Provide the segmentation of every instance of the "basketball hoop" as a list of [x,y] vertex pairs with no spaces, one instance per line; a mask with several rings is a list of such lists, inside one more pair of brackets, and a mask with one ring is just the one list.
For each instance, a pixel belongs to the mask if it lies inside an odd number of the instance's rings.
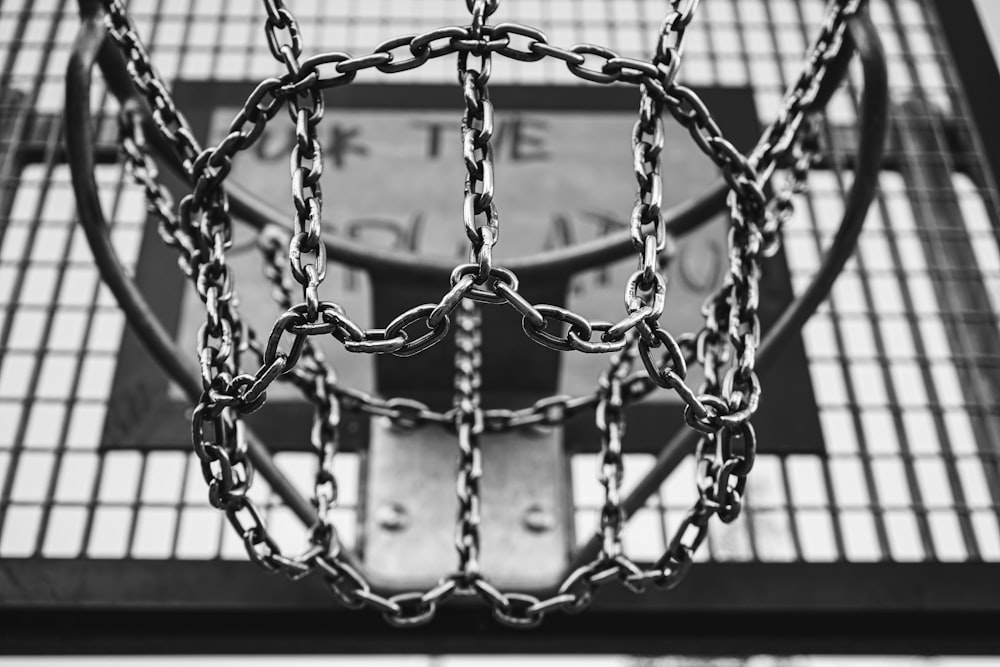
[[[730,142],[696,92],[680,84],[686,29],[695,17],[699,0],[672,0],[650,62],[625,58],[604,47],[581,43],[568,49],[550,43],[542,31],[519,23],[488,23],[499,10],[499,0],[466,0],[469,22],[387,40],[362,57],[335,51],[305,57],[297,20],[281,0],[264,0],[266,44],[285,73],[259,82],[216,147],[202,148],[157,71],[120,0],[81,0],[82,26],[69,67],[67,89],[67,146],[82,225],[104,278],[153,356],[194,401],[192,437],[213,506],[224,512],[256,564],[298,580],[316,571],[344,606],[378,610],[396,626],[429,622],[439,605],[453,598],[478,597],[507,625],[533,627],[550,611],[581,611],[601,584],[614,580],[639,593],[650,585],[673,589],[686,574],[715,514],[726,524],[739,516],[758,441],[751,422],[763,391],[756,372],[817,308],[852,251],[876,186],[887,117],[885,66],[876,34],[860,0],[832,0],[798,79],[785,96],[780,112],[747,156]],[[454,56],[464,103],[461,124],[465,179],[461,212],[470,260],[455,266],[324,238],[322,208],[323,148],[316,133],[324,114],[324,90],[347,85],[370,70],[390,74],[418,68],[432,59]],[[488,87],[495,56],[525,62],[558,59],[577,77],[600,84],[622,83],[638,87],[641,101],[631,137],[637,189],[627,234],[500,265],[492,256],[501,231],[491,146],[495,118]],[[341,408],[388,418],[401,429],[442,428],[458,442],[457,568],[427,591],[388,592],[373,585],[356,559],[340,546],[330,515],[338,500],[333,470]],[[604,493],[597,538],[575,557],[567,575],[544,595],[503,591],[493,584],[480,559],[481,438],[487,433],[516,433],[524,427],[553,425],[590,410],[601,435],[599,477]],[[96,61],[120,103],[121,145],[134,180],[145,189],[150,214],[204,303],[205,318],[197,337],[200,377],[193,378],[111,248],[94,178],[93,133],[88,105],[92,66]],[[854,180],[840,229],[812,283],[763,339],[758,315],[759,283],[765,260],[776,251],[796,193],[802,191],[819,151],[819,117],[856,51],[860,54],[865,86]],[[528,340],[559,352],[609,355],[594,392],[580,397],[552,396],[518,410],[489,408],[479,397],[481,307],[512,307]],[[440,412],[412,399],[375,397],[341,385],[313,338],[331,335],[347,352],[414,357],[441,341],[455,329],[454,407]],[[676,336],[661,326],[672,241],[706,221],[725,204],[730,216],[728,273],[722,287],[705,303],[701,330]],[[242,418],[264,407],[273,382],[294,384],[314,407],[312,441],[319,463],[310,503],[284,480]],[[380,328],[364,328],[321,290],[330,258],[377,271],[440,277],[440,301],[411,306]],[[698,497],[660,558],[648,568],[630,559],[622,545],[623,524],[665,477],[666,461],[697,439]],[[254,144],[284,106],[295,129],[290,176],[294,215],[290,231],[251,194],[227,182],[234,157]],[[599,266],[630,253],[638,265],[624,286],[624,310],[594,321],[568,308],[529,301],[520,290],[520,279]],[[665,446],[659,463],[628,498],[622,498],[624,407],[660,387],[683,400],[686,429]],[[259,337],[240,315],[235,280],[226,260],[232,240],[232,212],[254,225],[277,301],[284,310],[265,337]],[[701,197],[670,211],[663,208],[660,161],[664,111],[689,132],[692,141],[722,173],[722,181]],[[287,556],[273,539],[249,494],[256,468],[310,529],[311,548],[299,556]],[[191,187],[177,207],[158,177],[158,164],[176,170]],[[701,387],[689,386],[687,368],[696,363],[704,372]],[[788,168],[787,180],[773,184],[778,168]]]

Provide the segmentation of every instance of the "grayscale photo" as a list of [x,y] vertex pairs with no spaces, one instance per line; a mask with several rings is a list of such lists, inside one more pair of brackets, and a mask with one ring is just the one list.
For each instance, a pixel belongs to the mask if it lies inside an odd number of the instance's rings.
[[0,0],[0,665],[174,666],[665,667],[984,667],[1000,664],[1000,130],[1000,2],[977,0]]

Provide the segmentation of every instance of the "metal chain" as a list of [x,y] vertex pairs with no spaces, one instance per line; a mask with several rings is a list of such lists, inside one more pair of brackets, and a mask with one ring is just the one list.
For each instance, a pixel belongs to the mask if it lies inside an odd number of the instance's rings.
[[813,112],[819,112],[815,107],[818,94],[827,72],[829,65],[840,51],[848,24],[857,13],[864,0],[832,0],[817,36],[809,48],[804,67],[783,98],[781,109],[762,136],[749,158],[750,162],[757,166],[763,176],[768,176],[782,157],[786,155],[799,132],[800,124]]
[[[753,370],[757,345],[760,258],[769,253],[791,211],[790,194],[801,188],[819,145],[812,130],[800,134],[801,123],[814,112],[815,97],[860,0],[834,0],[800,77],[786,95],[782,110],[749,158],[730,145],[698,95],[675,82],[686,32],[698,0],[674,0],[661,29],[652,63],[623,58],[603,47],[581,44],[567,50],[550,44],[542,31],[514,23],[486,24],[499,0],[467,0],[472,22],[385,41],[361,58],[337,51],[302,59],[300,28],[281,0],[265,0],[267,45],[287,73],[261,82],[237,113],[226,136],[215,146],[202,151],[156,70],[120,0],[104,0],[109,32],[125,56],[129,74],[151,109],[156,129],[177,155],[194,186],[174,214],[169,193],[159,184],[135,104],[124,106],[121,116],[123,146],[132,178],[142,186],[164,242],[180,252],[180,263],[205,304],[206,320],[197,337],[204,393],[192,417],[192,440],[214,505],[225,512],[255,563],[297,579],[317,570],[344,605],[378,609],[394,624],[407,625],[429,621],[439,603],[471,586],[504,622],[515,626],[535,626],[548,611],[581,609],[604,581],[618,580],[639,591],[647,581],[670,588],[683,578],[714,514],[724,521],[736,519],[756,452],[756,435],[749,421],[761,391]],[[442,301],[409,309],[383,329],[362,329],[336,304],[320,301],[317,290],[325,272],[325,249],[320,228],[322,153],[315,129],[323,113],[322,90],[350,83],[362,69],[398,73],[457,52],[464,98],[463,151],[467,169],[464,222],[473,247],[470,263],[457,266]],[[633,238],[640,253],[639,268],[625,289],[627,316],[615,324],[589,320],[567,309],[529,303],[518,291],[518,277],[490,260],[499,227],[495,211],[490,143],[494,115],[486,87],[494,53],[527,63],[549,57],[565,62],[571,73],[590,82],[639,84],[644,95],[633,137],[639,200],[633,215]],[[460,447],[458,547],[460,571],[428,591],[382,597],[344,558],[328,518],[337,498],[331,463],[336,450],[339,407],[388,416],[408,425],[435,423],[457,429]],[[593,407],[602,435],[601,480],[606,492],[602,518],[603,549],[598,559],[571,574],[550,598],[498,591],[479,573],[479,438],[484,431],[558,422]],[[720,169],[731,188],[730,270],[723,286],[705,305],[706,327],[675,339],[657,324],[665,288],[658,256],[663,250],[659,172],[662,110],[669,111]],[[286,102],[297,127],[291,170],[296,218],[288,259],[305,302],[294,306],[280,267],[280,247],[263,237],[267,273],[284,308],[264,346],[241,317],[226,254],[233,238],[228,202],[222,187],[236,153],[251,146]],[[625,406],[658,386],[673,388],[685,402],[687,424],[703,434],[697,454],[699,498],[654,566],[642,571],[621,550],[621,443]],[[298,386],[315,406],[312,440],[320,461],[314,493],[320,521],[312,530],[311,547],[299,557],[284,557],[247,492],[252,482],[241,416],[263,406],[267,387],[278,378]],[[473,303],[507,303],[520,314],[528,337],[552,349],[614,354],[593,396],[552,396],[522,410],[482,410],[478,398],[478,309]],[[330,333],[350,352],[415,354],[443,339],[457,309],[456,407],[441,414],[415,401],[378,398],[342,387],[310,337]],[[763,189],[779,160],[790,153],[796,158],[790,178],[773,199]],[[705,381],[697,394],[683,382],[692,360],[704,366]],[[240,374],[240,355],[248,351],[258,358],[258,372]],[[421,321],[429,331],[413,338],[407,329]],[[637,353],[646,372],[630,372]],[[285,333],[293,338],[287,353],[279,349]],[[553,320],[566,326],[563,334],[547,329]],[[663,361],[653,360],[653,351],[663,347]]]
[[459,558],[458,575],[462,588],[468,589],[475,581],[481,578],[480,547],[480,507],[479,484],[483,473],[480,440],[484,430],[480,396],[481,378],[481,313],[475,303],[464,299],[456,313],[454,398],[455,412],[455,425],[458,436],[459,454],[457,481],[458,512],[455,533],[455,543]]
[[[664,146],[663,120],[664,100],[652,94],[650,85],[644,82],[640,86],[641,99],[638,119],[633,127],[632,139],[634,171],[638,185],[637,199],[630,218],[630,229],[633,245],[639,253],[639,268],[629,279],[626,289],[626,306],[629,313],[635,315],[642,312],[643,318],[636,323],[648,345],[657,345],[651,330],[661,315],[664,307],[665,280],[659,266],[659,256],[665,249],[668,241],[662,214],[662,190],[661,157]],[[670,10],[662,23],[652,63],[658,70],[657,89],[672,89],[681,64],[687,26],[693,19],[700,0],[671,0]]]
[[158,233],[163,243],[167,246],[175,249],[181,254],[178,261],[185,275],[190,277],[192,273],[192,258],[195,252],[192,240],[180,227],[174,209],[174,200],[168,189],[159,182],[159,169],[150,155],[146,134],[142,124],[142,112],[135,103],[126,103],[119,112],[119,133],[127,169],[134,183],[143,187],[147,210],[152,219],[156,221]]
[[[700,402],[684,383],[686,363],[681,357],[678,345],[673,336],[657,324],[665,305],[666,281],[659,265],[660,257],[668,242],[662,217],[662,193],[661,156],[664,146],[662,119],[666,97],[656,96],[652,83],[644,82],[640,85],[641,98],[638,119],[633,128],[634,169],[638,185],[638,196],[631,218],[630,227],[633,244],[639,252],[639,268],[629,279],[626,289],[626,308],[634,318],[641,337],[639,347],[643,362],[651,379],[662,386],[673,388],[688,405],[698,406]],[[653,61],[661,76],[657,79],[656,90],[672,90],[681,63],[686,31],[698,7],[698,0],[672,0],[671,8],[662,24]],[[666,372],[652,361],[651,350],[662,345],[667,349],[673,365]],[[610,372],[615,372],[614,361]]]
[[[302,288],[305,311],[305,324],[315,324],[319,317],[319,301],[318,289],[326,275],[326,249],[322,239],[322,193],[320,181],[323,173],[322,147],[317,137],[317,127],[323,116],[325,107],[322,92],[315,84],[302,88],[294,87],[289,99],[289,109],[295,128],[295,143],[291,149],[290,164],[292,199],[295,209],[293,224],[294,233],[289,247],[288,258],[293,277]],[[288,76],[297,81],[302,80],[300,60],[302,49],[299,26],[293,15],[280,0],[264,0],[267,16],[265,31],[268,45],[274,58],[286,68]]]
[[762,230],[762,254],[767,257],[775,256],[780,246],[782,229],[794,214],[794,196],[808,191],[808,178],[810,170],[819,159],[821,118],[819,113],[811,112],[805,118],[801,129],[792,144],[789,153],[792,162],[789,172],[781,186],[775,193],[768,205],[766,220]]
[[[495,12],[497,1],[488,8],[486,0],[477,0],[468,3],[472,17],[472,36],[481,42],[480,47],[472,50],[462,50],[458,56],[458,79],[463,91],[464,111],[461,122],[463,157],[466,169],[463,215],[466,234],[472,245],[469,261],[478,267],[475,277],[475,283],[482,286],[490,277],[493,269],[492,250],[499,237],[499,217],[494,201],[494,173],[491,141],[494,125],[494,113],[487,86],[492,71],[492,55],[488,47],[489,40],[483,33],[485,19],[491,10]],[[469,55],[479,58],[478,64],[470,66]],[[482,225],[477,220],[477,216],[482,216]]]
[[[661,213],[662,199],[661,154],[664,146],[662,120],[664,101],[653,94],[648,83],[640,83],[641,100],[638,119],[633,129],[633,146],[635,173],[639,186],[637,203],[633,211],[630,224],[633,243],[640,254],[639,271],[629,280],[639,288],[650,289],[657,277],[656,255],[663,251],[666,241]],[[665,90],[672,88],[680,68],[686,30],[693,18],[700,0],[671,0],[669,12],[662,22],[652,63],[660,72],[659,84]],[[645,335],[646,343],[652,343],[651,336]]]
[[201,150],[186,120],[178,110],[168,89],[151,61],[148,53],[121,0],[106,0],[104,4],[109,34],[117,44],[125,57],[126,67],[134,86],[144,97],[152,111],[151,116],[159,132],[177,153],[189,174],[191,166]]
[[[331,395],[335,396],[342,410],[387,419],[396,426],[411,429],[433,425],[454,432],[458,407],[453,407],[446,411],[435,411],[422,401],[406,398],[385,398],[332,382],[327,388]],[[594,410],[600,401],[603,390],[599,387],[593,393],[579,396],[561,395],[548,396],[523,409],[482,409],[484,433],[504,433],[512,431],[559,426],[575,416]],[[265,276],[272,285],[272,294],[279,306],[286,309],[291,307],[293,286],[282,269],[284,248],[288,245],[289,234],[281,228],[267,227],[259,234],[258,247],[262,254]],[[632,371],[620,381],[622,401],[625,406],[641,399],[653,392],[657,386],[644,371]],[[307,360],[320,352],[308,340],[304,346],[299,363],[293,371],[280,379],[288,379],[302,388],[314,381],[310,375],[318,365]],[[693,347],[682,345],[685,363],[691,363],[695,355]],[[660,369],[661,374],[670,370],[664,366],[670,361],[657,363],[650,353],[649,362]],[[634,355],[634,339],[624,353]]]
[[[260,512],[246,495],[252,482],[252,468],[246,458],[246,443],[242,435],[242,426],[234,410],[242,414],[257,409],[264,401],[259,378],[238,375],[238,354],[253,344],[252,331],[240,321],[225,256],[231,233],[226,198],[218,187],[228,170],[230,156],[240,145],[254,142],[264,125],[254,120],[254,112],[266,113],[258,107],[269,87],[263,84],[252,94],[230,133],[217,148],[202,152],[182,115],[178,112],[165,85],[151,66],[133,25],[119,2],[106,2],[109,31],[128,56],[129,69],[154,112],[157,129],[178,154],[194,184],[194,192],[182,200],[179,218],[172,213],[169,195],[156,180],[156,172],[141,125],[139,111],[133,104],[123,107],[121,121],[124,148],[132,176],[143,185],[151,211],[156,215],[164,242],[180,251],[184,272],[193,279],[206,305],[207,320],[198,337],[204,393],[192,417],[192,441],[209,489],[209,503],[223,510],[241,537],[251,559],[269,571],[284,571],[294,579],[310,571],[311,554],[295,559],[284,557],[267,530]],[[242,130],[241,116],[256,125],[249,130]],[[278,106],[272,102],[270,112]]]
[[630,231],[633,244],[639,254],[639,267],[629,278],[626,288],[626,310],[636,318],[636,325],[649,336],[649,328],[662,314],[665,304],[666,282],[659,265],[659,257],[666,247],[668,241],[662,214],[661,156],[664,146],[664,138],[662,122],[662,104],[644,91],[641,100],[639,118],[634,125],[632,141],[635,174],[638,185],[638,195],[630,219]]
[[[763,193],[764,179],[770,177],[778,156],[786,154],[795,142],[802,122],[809,114],[827,67],[839,51],[848,20],[857,10],[858,2],[834,2],[811,50],[802,74],[787,94],[782,111],[765,133],[747,163],[760,170],[760,177],[752,183],[737,177],[747,192],[754,191],[754,197],[741,197],[739,188],[734,186],[731,198],[730,260],[729,271],[722,286],[707,302],[703,310],[707,323],[697,339],[698,360],[704,368],[712,401],[707,415],[701,416],[692,411],[686,412],[689,424],[707,433],[717,432],[723,426],[740,429],[758,408],[761,391],[760,382],[754,370],[757,349],[760,342],[759,302],[760,258],[774,249],[779,225],[767,223],[767,200],[759,201],[755,193]],[[717,470],[723,469],[723,462],[717,462]],[[765,231],[773,232],[773,236],[765,238]]]
[[623,393],[623,385],[635,360],[637,352],[633,339],[625,350],[614,355],[599,381],[599,402],[595,412],[595,423],[601,435],[598,478],[604,490],[604,501],[600,516],[601,551],[594,566],[606,565],[617,571],[633,574],[641,573],[641,569],[626,556],[622,544],[622,535],[626,518],[621,505],[621,488],[624,475],[624,464],[622,446],[626,425],[625,405]]
[[[338,392],[339,384],[336,372],[311,340],[307,340],[303,347],[299,362],[292,371],[278,378],[295,384],[314,406],[313,426],[310,435],[310,441],[318,456],[313,499],[317,512],[318,520],[312,536],[313,544],[319,546],[335,541],[337,536],[330,519],[332,509],[337,506],[338,486],[334,471],[334,460],[339,440],[340,406]],[[292,306],[294,286],[282,269],[284,249],[289,246],[288,236],[283,229],[271,227],[263,229],[257,239],[257,245],[263,256],[264,275],[272,285],[272,297],[281,307],[288,309]],[[252,349],[259,363],[263,362],[264,352],[256,343]]]
[[[499,219],[494,201],[493,159],[491,141],[494,124],[493,106],[490,100],[487,85],[492,72],[492,53],[490,49],[490,35],[486,34],[486,20],[499,8],[499,0],[467,0],[466,5],[471,17],[470,40],[464,40],[457,61],[458,80],[463,89],[464,109],[461,125],[463,145],[463,158],[467,171],[465,183],[463,219],[467,235],[472,245],[469,261],[480,266],[475,281],[481,285],[489,278],[492,268],[491,252],[499,237]],[[469,67],[470,54],[479,59],[478,66]],[[479,225],[476,220],[477,215],[484,215],[484,224]]]
[[[433,410],[424,403],[413,399],[395,398],[386,399],[333,382],[327,388],[331,395],[336,397],[341,409],[387,419],[398,427],[411,428],[434,425],[454,432],[458,407],[443,412]],[[482,418],[485,432],[499,433],[536,427],[557,426],[573,416],[593,409],[598,400],[596,392],[590,395],[578,396],[557,395],[541,399],[529,407],[520,410],[500,409],[482,410]],[[280,307],[287,310],[293,303],[293,286],[283,268],[284,260],[283,253],[289,242],[289,235],[286,230],[271,226],[264,229],[258,237],[258,247],[262,254],[264,274],[272,286],[272,295]],[[323,364],[310,361],[311,357],[321,356],[310,340],[304,343],[299,362],[295,369],[280,379],[289,379],[301,387],[303,383],[308,387]],[[655,385],[645,381],[641,374],[633,374],[626,383],[625,400],[637,400],[655,389]]]

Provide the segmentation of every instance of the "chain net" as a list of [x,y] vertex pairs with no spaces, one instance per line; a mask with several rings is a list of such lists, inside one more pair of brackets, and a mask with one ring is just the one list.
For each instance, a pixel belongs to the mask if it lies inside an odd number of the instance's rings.
[[[791,217],[792,195],[802,190],[819,148],[817,94],[859,0],[833,0],[799,76],[753,151],[744,156],[726,137],[697,92],[679,83],[687,27],[696,16],[699,0],[669,1],[650,62],[621,57],[608,48],[584,43],[567,49],[550,43],[542,30],[516,23],[491,23],[500,0],[466,0],[467,23],[389,39],[361,57],[336,50],[305,56],[299,25],[282,0],[264,0],[264,33],[271,54],[284,72],[258,83],[217,145],[202,148],[155,68],[121,0],[103,0],[107,29],[124,57],[131,80],[148,104],[155,127],[182,165],[191,189],[177,204],[161,183],[137,99],[121,107],[121,143],[132,178],[145,189],[148,207],[164,243],[178,252],[180,268],[194,284],[206,312],[196,340],[203,393],[192,415],[192,440],[213,506],[225,513],[256,565],[298,579],[317,571],[336,598],[347,607],[377,609],[392,625],[412,625],[430,621],[439,605],[454,596],[480,596],[500,621],[513,626],[535,626],[548,612],[582,610],[602,583],[615,580],[640,593],[649,585],[670,589],[680,583],[714,516],[728,523],[737,519],[758,443],[751,421],[762,393],[754,365],[761,336],[758,309],[762,261],[776,252],[784,223]],[[368,69],[390,74],[418,68],[432,59],[454,56],[463,99],[461,134],[465,173],[462,214],[470,260],[455,267],[439,301],[411,307],[381,328],[364,328],[321,292],[328,265],[322,231],[324,150],[317,133],[325,113],[324,90],[349,84]],[[593,321],[567,308],[532,303],[520,294],[518,276],[492,259],[500,234],[492,149],[494,110],[488,91],[492,68],[496,57],[532,62],[548,58],[562,61],[576,77],[601,84],[623,83],[639,87],[640,101],[632,138],[637,194],[628,225],[638,262],[624,289],[624,313],[615,321]],[[432,425],[457,434],[459,451],[456,537],[457,569],[429,590],[382,595],[342,551],[329,516],[338,501],[333,471],[341,409],[385,417],[406,429]],[[599,479],[604,491],[599,530],[601,550],[595,559],[571,573],[548,598],[497,589],[480,569],[481,435],[533,426],[554,426],[584,411],[592,411],[601,436]],[[673,243],[663,222],[661,162],[665,112],[687,129],[693,142],[718,167],[729,188],[729,265],[723,285],[703,305],[704,327],[677,337],[659,325],[667,287],[664,273]],[[686,425],[699,433],[697,498],[658,561],[645,568],[629,558],[622,546],[622,439],[626,424],[625,407],[659,387],[673,391],[683,400]],[[253,480],[241,418],[261,408],[273,382],[292,383],[314,407],[311,443],[318,459],[313,501],[317,517],[306,553],[288,555],[276,543],[248,493]],[[224,185],[236,155],[253,145],[284,107],[288,112],[296,136],[289,155],[293,228],[266,228],[257,239],[276,302],[285,310],[262,338],[241,318],[234,277],[226,258],[232,242],[232,221]],[[480,402],[480,309],[484,305],[506,305],[518,312],[527,338],[555,351],[609,354],[609,363],[592,395],[548,397],[522,409],[485,409]],[[343,386],[312,339],[332,335],[348,352],[413,356],[441,341],[455,325],[454,407],[441,413],[414,399],[385,399]],[[692,363],[703,368],[704,383],[692,388],[685,378]],[[793,165],[785,183],[771,183],[778,163]]]

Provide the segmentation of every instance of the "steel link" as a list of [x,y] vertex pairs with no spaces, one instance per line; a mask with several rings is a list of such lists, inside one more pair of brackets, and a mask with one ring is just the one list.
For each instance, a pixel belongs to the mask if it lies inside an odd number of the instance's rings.
[[493,614],[496,619],[507,626],[524,629],[536,627],[542,622],[543,612],[536,609],[542,604],[536,596],[517,593],[506,593],[505,598],[508,603],[504,606],[493,606]]
[[593,341],[581,338],[575,330],[571,328],[567,334],[567,341],[572,349],[583,352],[593,354],[600,353],[610,353],[619,352],[626,348],[627,342],[625,337],[615,338],[608,335],[614,325],[609,322],[600,322],[590,321],[589,325],[592,332],[601,332],[601,341]]
[[566,49],[544,42],[538,41],[530,44],[529,48],[531,52],[539,55],[543,57],[551,57],[561,61],[570,66],[580,67],[586,62],[586,58],[573,50]]
[[[569,335],[575,333],[580,341],[589,341],[593,334],[593,327],[587,319],[568,309],[550,305],[535,305],[535,310],[542,315],[543,322],[541,326],[537,326],[527,315],[522,319],[522,327],[527,336],[531,339],[547,348],[559,351],[569,351],[574,348]],[[560,336],[546,330],[546,326],[551,320],[556,320],[569,325],[568,332]]]
[[[573,52],[584,57],[584,62],[579,64],[573,63],[566,63],[570,72],[582,79],[596,83],[607,84],[619,81],[622,73],[620,67],[614,72],[605,71],[611,61],[619,59],[617,54],[606,47],[589,44],[583,44],[572,47]],[[604,61],[599,69],[586,68],[586,55],[593,55]]]
[[394,595],[386,601],[396,609],[392,612],[387,611],[383,615],[386,621],[395,627],[411,627],[425,624],[431,620],[436,612],[437,606],[436,602],[429,602],[425,600],[425,594],[418,592],[412,592]]
[[[685,357],[678,343],[671,334],[662,328],[656,327],[653,331],[653,343],[643,339],[638,342],[639,355],[650,379],[660,386],[669,389],[675,389],[682,385],[687,373],[687,365]],[[660,346],[664,346],[666,354],[666,363],[661,366],[652,358],[652,350]]]
[[[512,23],[501,23],[492,27],[492,36],[494,40],[506,40],[507,44],[501,48],[497,48],[495,52],[507,58],[524,62],[535,62],[542,59],[545,55],[536,51],[535,47],[539,44],[548,44],[548,39],[544,32],[533,27]],[[528,40],[526,48],[518,48],[511,45],[511,36],[523,37]]]
[[590,576],[594,568],[594,562],[576,569],[560,584],[557,595],[573,595],[573,601],[564,605],[563,609],[571,613],[576,613],[581,611],[589,605],[596,587],[591,581]]
[[[394,353],[396,356],[405,357],[417,354],[441,341],[447,333],[450,327],[450,318],[445,314],[436,325],[431,325],[430,320],[431,316],[438,312],[439,305],[433,304],[425,304],[411,309],[404,313],[388,324],[385,330],[385,338],[395,338],[398,334],[406,337],[406,342],[402,348]],[[410,339],[405,330],[408,326],[422,319],[430,331],[416,338]]]
[[[397,73],[407,71],[422,66],[430,57],[430,48],[416,50],[412,46],[413,41],[419,37],[418,35],[406,35],[385,41],[376,47],[374,53],[387,53],[389,57],[386,62],[374,65],[382,73]],[[399,59],[393,51],[401,50],[401,47],[406,47],[410,57]]]

